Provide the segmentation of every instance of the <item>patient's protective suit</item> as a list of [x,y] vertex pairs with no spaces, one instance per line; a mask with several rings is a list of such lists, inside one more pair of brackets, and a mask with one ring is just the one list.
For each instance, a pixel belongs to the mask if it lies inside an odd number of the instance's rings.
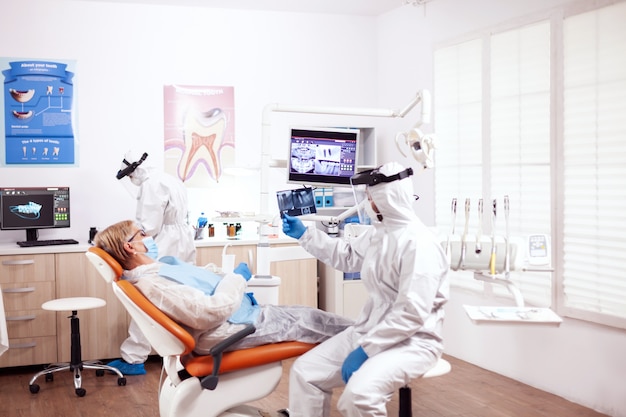
[[[354,325],[298,358],[291,369],[290,378],[289,406],[291,417],[308,417],[329,416],[332,389],[344,385],[341,371],[347,356],[360,346],[368,357],[349,379],[338,402],[338,408],[344,417],[367,416],[386,416],[386,404],[397,389],[423,374],[435,365],[443,350],[442,329],[444,314],[443,307],[448,297],[447,272],[449,268],[445,254],[435,235],[418,219],[412,207],[414,200],[412,182],[409,177],[389,182],[382,182],[368,185],[367,190],[376,207],[371,209],[382,215],[382,221],[375,221],[367,231],[349,241],[331,237],[310,226],[298,240],[302,247],[323,262],[341,271],[348,272],[359,271],[369,296]],[[379,168],[379,173],[389,177],[402,172],[404,168],[396,163],[388,163]]]
[[[159,256],[169,255],[190,263],[195,263],[196,253],[193,228],[186,221],[188,206],[187,194],[183,183],[177,178],[164,172],[142,166],[142,162],[147,158],[147,153],[135,163],[131,152],[127,152],[117,176],[118,180],[127,175],[131,181],[138,188],[136,211],[136,220],[149,236],[153,237],[159,249]],[[150,344],[132,319],[129,328],[129,337],[121,344],[120,351],[122,359],[129,364],[139,364],[145,362],[152,349]]]
[[[182,268],[159,262],[140,266],[130,271],[124,271],[124,278],[132,283],[156,306],[188,330],[194,337],[197,343],[195,353],[208,354],[212,346],[229,336],[241,330],[250,322],[255,325],[257,331],[231,347],[233,350],[277,342],[295,340],[310,343],[319,343],[347,328],[353,321],[334,314],[310,307],[298,306],[250,305],[246,289],[246,280],[239,274],[229,273],[219,280],[215,279],[208,270],[190,265]],[[233,319],[242,309],[250,320]],[[214,281],[205,286],[207,280]]]

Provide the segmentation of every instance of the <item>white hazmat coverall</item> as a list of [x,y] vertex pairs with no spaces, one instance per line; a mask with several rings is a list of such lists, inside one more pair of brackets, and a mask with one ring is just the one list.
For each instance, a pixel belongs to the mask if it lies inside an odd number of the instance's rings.
[[[411,207],[414,199],[411,178],[368,186],[368,190],[382,217],[382,222],[377,222],[365,232],[350,241],[331,237],[310,226],[299,239],[301,246],[324,263],[344,272],[360,271],[362,281],[368,292],[368,298],[354,325],[298,358],[290,370],[289,408],[291,417],[308,417],[329,416],[332,389],[343,385],[341,371],[345,358],[360,345],[368,357],[349,379],[338,401],[338,408],[344,417],[369,416],[387,416],[386,405],[396,390],[423,374],[435,365],[443,350],[442,329],[444,314],[443,306],[447,300],[449,291],[447,277],[449,266],[444,252],[436,237],[418,218]],[[380,172],[390,177],[404,169],[396,162],[380,166]]]
[[[173,256],[186,262],[195,263],[196,250],[194,243],[194,230],[186,221],[188,206],[186,190],[183,183],[179,179],[164,172],[138,166],[133,172],[128,175],[132,183],[140,187],[137,197],[136,220],[148,235],[153,237],[158,246],[159,256]],[[151,351],[151,346],[132,319],[129,328],[129,336],[122,344],[120,348],[122,358],[127,362],[132,364],[145,362]]]

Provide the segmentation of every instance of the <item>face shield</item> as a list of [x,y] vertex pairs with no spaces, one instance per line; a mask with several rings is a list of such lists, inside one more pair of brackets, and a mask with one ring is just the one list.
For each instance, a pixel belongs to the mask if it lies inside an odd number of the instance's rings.
[[132,155],[128,152],[127,152],[122,162],[120,169],[115,177],[119,180],[131,174],[144,162],[148,155],[145,151],[138,161],[132,162]]
[[116,178],[121,181],[122,184],[131,197],[136,200],[138,197],[138,188],[134,182],[131,174],[144,162],[148,155],[147,153],[143,153],[142,157],[138,161],[132,162],[134,158],[133,159],[132,155],[130,151],[125,154],[125,155],[118,172]]
[[351,177],[351,183],[358,211],[359,219],[361,224],[370,224],[382,221],[383,217],[376,206],[376,202],[373,200],[369,191],[370,187],[381,186],[388,183],[406,178],[414,174],[412,168],[408,168],[396,174],[388,176],[380,172],[380,167],[375,169],[364,171]]

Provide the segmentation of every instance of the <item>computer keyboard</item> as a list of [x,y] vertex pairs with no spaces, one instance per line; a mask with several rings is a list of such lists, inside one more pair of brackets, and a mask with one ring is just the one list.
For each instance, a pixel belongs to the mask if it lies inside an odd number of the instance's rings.
[[22,241],[18,241],[17,244],[21,247],[49,246],[58,245],[78,244],[79,242],[73,239],[53,239],[51,240],[44,240]]

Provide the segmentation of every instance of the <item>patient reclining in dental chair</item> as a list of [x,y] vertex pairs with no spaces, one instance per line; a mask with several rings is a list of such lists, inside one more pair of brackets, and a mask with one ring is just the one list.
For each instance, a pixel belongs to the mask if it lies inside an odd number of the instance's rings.
[[253,295],[245,293],[247,279],[251,275],[245,264],[239,265],[234,273],[220,277],[204,269],[178,262],[175,258],[162,258],[159,263],[147,255],[152,240],[131,221],[123,221],[99,232],[95,239],[95,247],[89,249],[87,257],[107,281],[113,281],[114,292],[164,361],[164,368],[167,374],[159,393],[160,416],[237,416],[258,415],[253,409],[241,404],[261,398],[272,392],[282,375],[281,360],[300,355],[350,325],[351,321],[343,317],[308,307],[259,305],[255,301]]
[[206,355],[215,344],[253,324],[257,330],[235,344],[228,350],[247,348],[272,343],[287,341],[297,341],[309,343],[319,343],[340,332],[353,323],[349,319],[314,308],[299,306],[258,305],[252,293],[246,293],[246,284],[252,275],[246,264],[242,263],[232,272],[222,277],[208,270],[185,263],[171,257],[164,257],[157,261],[149,256],[148,247],[153,245],[150,238],[131,220],[117,223],[98,233],[95,238],[95,245],[111,255],[123,268],[123,279],[129,281],[149,300],[158,308],[188,331],[196,341],[195,353]]

